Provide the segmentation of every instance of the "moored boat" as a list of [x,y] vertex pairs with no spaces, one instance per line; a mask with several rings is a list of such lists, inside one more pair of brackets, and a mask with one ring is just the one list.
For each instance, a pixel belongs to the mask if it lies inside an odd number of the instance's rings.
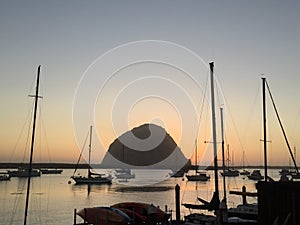
[[253,170],[253,172],[249,175],[247,177],[252,180],[260,180],[264,179],[264,176],[261,175],[260,170]]
[[9,174],[1,174],[0,177],[0,181],[5,181],[10,180],[10,178]]
[[239,175],[244,175],[245,176],[250,175],[250,172],[247,170],[243,169],[243,171],[239,173],[241,174]]
[[[73,174],[70,178],[74,180],[76,184],[111,184],[112,182],[112,176],[110,175],[103,174],[92,172],[90,168],[88,170],[88,175],[87,177],[79,175],[75,175],[77,168],[76,168]],[[89,132],[90,136],[89,151],[89,165],[91,164],[90,159],[91,159],[91,155],[92,137],[92,126],[90,126],[90,130]],[[80,159],[79,157],[78,163],[79,163]],[[82,154],[80,154],[80,158],[81,157]],[[78,166],[78,164],[76,165]]]
[[116,169],[115,177],[118,179],[131,179],[135,178],[135,174],[130,170],[132,169],[118,169],[117,171]]
[[61,169],[50,169],[44,168],[39,170],[42,172],[40,173],[45,174],[60,174],[64,171]]
[[24,167],[20,167],[16,170],[7,170],[7,174],[8,173],[10,177],[29,177],[27,176],[33,177],[37,177],[41,176],[41,174],[40,170],[36,169],[31,169],[31,171],[29,174],[29,169]]
[[205,172],[196,171],[196,174],[194,175],[186,175],[186,177],[188,180],[189,181],[206,181],[210,180],[210,175],[209,175]]
[[232,169],[227,169],[223,172],[221,172],[222,177],[223,176],[232,177],[240,176],[238,175],[240,174],[238,170]]

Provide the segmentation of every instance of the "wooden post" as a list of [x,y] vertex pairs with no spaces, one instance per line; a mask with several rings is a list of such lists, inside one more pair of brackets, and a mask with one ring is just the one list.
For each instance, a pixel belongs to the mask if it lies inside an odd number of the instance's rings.
[[76,209],[74,209],[74,219],[73,224],[76,225]]
[[179,222],[180,220],[180,186],[177,184],[175,187],[175,196],[176,212],[176,221]]

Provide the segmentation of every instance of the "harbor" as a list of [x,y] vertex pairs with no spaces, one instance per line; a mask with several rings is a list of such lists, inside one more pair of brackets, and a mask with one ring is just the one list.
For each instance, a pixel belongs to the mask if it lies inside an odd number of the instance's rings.
[[300,173],[299,168],[300,124],[299,83],[300,35],[299,22],[300,2],[265,1],[169,1],[38,1],[2,1],[0,9],[1,48],[0,73],[1,110],[0,123],[0,225],[263,225],[300,225]]
[[[50,174],[32,178],[32,190],[31,201],[33,202],[30,208],[29,221],[30,224],[39,224],[58,225],[73,224],[73,215],[74,209],[80,210],[87,207],[106,206],[128,201],[151,203],[165,210],[165,204],[172,213],[172,219],[175,219],[176,212],[175,203],[175,185],[180,185],[180,197],[181,203],[198,203],[197,196],[210,201],[213,192],[214,184],[214,180],[212,171],[208,171],[212,178],[207,182],[187,182],[187,179],[177,178],[171,178],[160,183],[149,187],[132,187],[115,181],[110,185],[75,185],[74,183],[68,184],[73,171],[72,169],[65,169],[62,174]],[[1,214],[0,215],[1,224],[21,224],[23,220],[23,209],[25,202],[25,194],[26,178],[17,178],[13,177],[10,181],[0,182]],[[246,186],[248,192],[256,192],[255,182],[243,176],[228,179],[228,207],[233,207],[242,204],[242,197],[229,194],[229,190],[241,191],[241,187]],[[185,215],[189,215],[190,211],[181,205],[180,208],[180,216],[183,221]],[[139,179],[148,171],[134,171],[136,175],[135,179]],[[270,174],[276,179],[280,178],[278,170],[270,170]],[[247,198],[248,203],[253,203],[257,202],[257,198],[253,197]],[[78,217],[77,222],[83,221]],[[85,173],[84,169],[79,171]],[[197,209],[192,211],[199,212]],[[219,178],[222,178],[220,174]]]

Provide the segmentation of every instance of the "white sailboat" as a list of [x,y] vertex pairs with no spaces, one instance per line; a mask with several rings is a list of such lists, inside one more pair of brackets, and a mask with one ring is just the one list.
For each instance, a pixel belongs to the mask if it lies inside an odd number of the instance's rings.
[[186,177],[188,180],[189,181],[206,181],[210,180],[210,176],[204,171],[198,171],[197,155],[197,139],[195,142],[195,163],[197,167],[197,169],[194,171],[197,173],[193,174],[187,174]]
[[[77,169],[76,169],[71,177],[75,182],[77,184],[111,184],[112,182],[112,176],[110,175],[101,174],[92,172],[90,168],[88,170],[88,175],[87,177],[79,175],[75,175]],[[91,157],[92,139],[92,125],[90,128],[90,134],[89,153],[89,167],[91,163]],[[78,164],[79,162],[81,160],[78,160]],[[81,158],[81,155],[80,156]]]

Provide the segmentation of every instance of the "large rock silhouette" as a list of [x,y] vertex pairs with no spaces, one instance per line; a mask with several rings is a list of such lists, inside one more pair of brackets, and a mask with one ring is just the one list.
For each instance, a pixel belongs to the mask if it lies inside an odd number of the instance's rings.
[[154,124],[144,124],[126,132],[112,142],[102,162],[101,166],[108,168],[135,168],[164,169],[169,169],[176,171],[182,168],[188,161],[171,136],[166,132],[164,128]]

